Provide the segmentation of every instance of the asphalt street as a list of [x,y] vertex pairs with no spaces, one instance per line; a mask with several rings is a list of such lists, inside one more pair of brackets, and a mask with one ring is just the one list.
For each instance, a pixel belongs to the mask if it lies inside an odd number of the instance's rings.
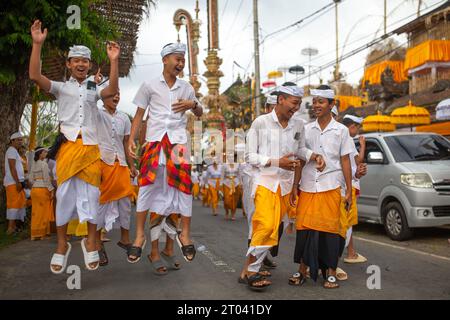
[[[280,299],[390,299],[450,299],[450,246],[447,240],[450,236],[450,229],[429,229],[422,231],[411,241],[399,243],[388,240],[380,226],[362,224],[355,231],[355,243],[358,251],[368,258],[368,263],[349,265],[341,261],[340,266],[349,274],[349,280],[340,283],[340,289],[328,290],[323,288],[321,279],[316,283],[310,280],[302,287],[288,286],[288,277],[298,269],[293,262],[295,235],[283,235],[279,255],[276,259],[278,266],[272,273],[272,286],[264,292],[254,292],[237,282],[246,251],[247,222],[239,209],[236,221],[225,221],[222,208],[218,217],[212,216],[209,208],[202,208],[200,201],[195,201],[193,210],[192,237],[198,250],[195,260],[191,264],[182,260],[180,250],[176,246],[176,253],[183,262],[181,270],[171,271],[165,276],[154,275],[146,257],[151,247],[147,245],[142,261],[134,265],[127,263],[125,252],[115,244],[119,238],[119,231],[110,232],[108,236],[112,241],[105,244],[109,259],[109,265],[96,271],[87,271],[84,267],[79,239],[72,241],[73,248],[68,264],[81,266],[81,289],[70,290],[66,283],[71,274],[53,275],[49,269],[49,262],[55,246],[55,237],[41,241],[22,241],[0,251],[0,299],[172,299],[179,300],[192,299],[196,300],[215,299],[233,300],[238,299],[248,300],[255,299],[269,300]],[[379,288],[371,289],[366,286],[372,270],[380,270]]]

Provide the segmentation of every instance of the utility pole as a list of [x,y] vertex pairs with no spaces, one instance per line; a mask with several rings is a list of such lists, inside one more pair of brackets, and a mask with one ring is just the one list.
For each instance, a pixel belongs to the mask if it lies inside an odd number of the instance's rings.
[[335,81],[338,81],[340,77],[339,70],[339,42],[338,23],[338,3],[342,2],[340,1],[342,0],[334,0],[335,6],[336,34],[336,62],[334,78]]
[[260,81],[260,65],[259,42],[259,33],[258,10],[258,0],[253,0],[253,6],[254,28],[254,49],[255,71],[255,101],[256,117],[260,116],[261,108],[261,101],[260,94],[261,96]]
[[388,33],[387,32],[387,0],[384,0],[384,34]]

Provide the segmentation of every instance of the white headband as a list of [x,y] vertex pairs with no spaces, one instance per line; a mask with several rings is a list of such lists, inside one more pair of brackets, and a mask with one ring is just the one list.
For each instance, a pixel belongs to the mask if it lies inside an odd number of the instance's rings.
[[279,98],[275,95],[269,95],[268,97],[267,95],[266,104],[269,105],[276,105],[277,103],[277,98]]
[[10,140],[13,140],[19,138],[23,138],[22,134],[19,132],[15,132],[17,133],[13,133],[10,137]]
[[34,151],[34,153],[36,153],[42,150],[48,151],[48,149],[44,147],[40,148],[39,148]]
[[363,118],[351,115],[345,115],[343,119],[349,119],[358,124],[361,124],[363,122]]
[[278,91],[295,97],[303,97],[304,93],[304,89],[297,86],[282,86],[280,87],[279,87]]
[[180,53],[184,55],[187,49],[186,44],[180,43],[173,43],[164,47],[161,52],[161,57],[163,58],[168,55],[171,54],[176,53]]
[[311,95],[315,97],[320,97],[328,99],[334,99],[335,97],[335,95],[334,90],[330,89],[323,90],[315,89],[311,89]]
[[332,111],[331,111],[334,115],[338,116],[338,110],[336,106],[333,106]]
[[88,47],[81,45],[75,45],[71,47],[70,48],[70,52],[69,50],[68,58],[77,57],[87,58],[87,59],[91,60],[91,51]]

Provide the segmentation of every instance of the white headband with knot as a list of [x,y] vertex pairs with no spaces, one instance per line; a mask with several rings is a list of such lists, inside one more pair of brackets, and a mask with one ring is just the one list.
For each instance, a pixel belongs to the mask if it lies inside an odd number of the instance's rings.
[[336,106],[333,106],[332,110],[331,111],[334,115],[338,116],[338,110]]
[[186,44],[182,43],[174,43],[167,45],[162,49],[161,53],[161,57],[163,58],[169,54],[180,53],[184,55],[186,52],[186,48],[187,50]]
[[334,99],[335,97],[335,95],[334,90],[330,89],[323,90],[317,89],[311,89],[311,95],[314,97],[320,97],[328,99]]
[[48,151],[48,149],[44,147],[42,147],[37,149],[33,152],[36,153],[43,150]]
[[304,89],[297,86],[282,86],[280,87],[279,87],[278,91],[295,97],[303,97],[304,95]]
[[269,95],[268,97],[267,95],[266,104],[269,105],[273,105],[277,104],[277,96],[275,95]]
[[10,136],[10,140],[18,139],[19,138],[23,138],[22,134],[20,132],[16,132],[14,133]]
[[73,57],[77,57],[86,58],[90,60],[91,60],[91,51],[88,47],[81,45],[75,45],[71,47],[68,55],[68,59]]
[[363,118],[352,115],[345,115],[343,119],[349,119],[358,124],[361,124],[363,122]]

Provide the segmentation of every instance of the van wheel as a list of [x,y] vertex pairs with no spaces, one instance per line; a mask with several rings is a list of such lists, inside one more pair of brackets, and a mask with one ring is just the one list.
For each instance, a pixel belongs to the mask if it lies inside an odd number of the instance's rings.
[[398,241],[404,241],[410,239],[413,235],[413,229],[409,228],[405,213],[400,203],[396,202],[390,202],[384,207],[383,214],[383,221],[384,227],[388,236],[393,240]]

